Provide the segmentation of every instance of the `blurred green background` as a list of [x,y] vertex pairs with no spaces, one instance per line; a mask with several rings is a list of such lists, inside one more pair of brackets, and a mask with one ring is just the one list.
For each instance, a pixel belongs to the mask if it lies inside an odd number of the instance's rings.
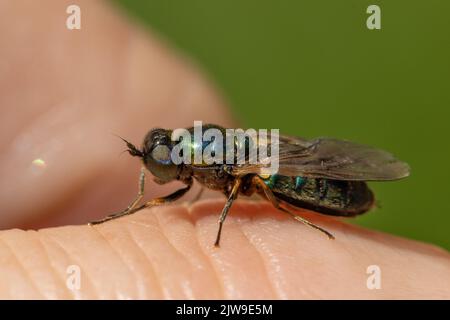
[[[257,128],[280,128],[281,132],[305,137],[328,136],[346,139],[379,147],[391,151],[399,158],[408,162],[412,169],[412,176],[403,181],[371,184],[382,207],[356,219],[356,223],[375,229],[437,244],[450,250],[450,215],[449,172],[450,160],[448,123],[450,100],[450,0],[408,1],[317,0],[313,1],[212,0],[167,1],[116,0],[114,2],[155,30],[172,44],[194,59],[208,74],[224,94],[242,126]],[[377,4],[381,9],[381,30],[368,30],[366,26],[367,6]]]

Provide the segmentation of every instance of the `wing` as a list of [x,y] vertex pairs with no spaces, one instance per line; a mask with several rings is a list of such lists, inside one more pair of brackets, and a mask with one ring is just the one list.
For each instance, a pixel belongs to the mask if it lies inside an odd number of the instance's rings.
[[[353,181],[373,181],[394,180],[403,178],[409,175],[409,166],[405,163],[398,160],[389,153],[385,151],[371,147],[354,143],[348,141],[329,138],[321,138],[313,140],[307,140],[294,137],[280,136],[279,143],[279,165],[278,174],[288,176],[302,176],[306,177]],[[246,164],[238,165],[233,168],[233,174],[238,175],[251,173],[262,174],[267,173],[268,164],[261,164],[260,160],[258,164]]]

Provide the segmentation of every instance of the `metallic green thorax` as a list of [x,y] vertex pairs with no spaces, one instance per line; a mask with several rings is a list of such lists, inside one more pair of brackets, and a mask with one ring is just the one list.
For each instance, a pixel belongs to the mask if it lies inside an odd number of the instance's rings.
[[[191,140],[181,141],[181,143],[186,150],[189,150],[191,157],[190,163],[199,166],[207,166],[212,164],[210,160],[209,165],[206,161],[208,156],[217,156],[217,159],[221,159],[219,164],[223,164],[227,163],[227,152],[229,152],[226,145],[227,137],[226,129],[216,125],[206,124],[202,126],[202,137],[201,141],[196,141],[195,138],[194,127],[187,129],[191,136]],[[245,150],[246,159],[248,160],[248,156],[250,147],[250,140],[246,138],[243,145],[239,145],[240,142],[235,138],[232,142],[233,154],[232,161],[233,165],[237,163],[237,149]],[[222,135],[222,146],[221,150],[214,148],[220,148],[220,147],[207,138],[203,139],[204,132],[211,129],[217,129]],[[195,161],[195,155],[202,155],[199,161]]]

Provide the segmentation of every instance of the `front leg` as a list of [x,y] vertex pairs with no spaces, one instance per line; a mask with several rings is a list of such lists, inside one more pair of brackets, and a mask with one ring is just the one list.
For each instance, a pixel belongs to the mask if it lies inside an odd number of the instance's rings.
[[127,208],[119,212],[111,214],[104,218],[99,220],[94,221],[87,223],[90,225],[100,224],[102,223],[116,218],[127,214],[134,209],[139,202],[142,198],[144,194],[145,180],[145,169],[146,168],[142,167],[139,179],[139,188],[138,193],[136,197]]
[[134,209],[129,213],[127,214],[131,214],[137,211],[141,210],[145,208],[161,205],[173,202],[179,199],[184,195],[191,189],[193,182],[191,179],[189,182],[188,180],[186,187],[179,189],[172,193],[166,196],[153,199],[138,207]]
[[[95,221],[90,222],[89,225],[94,225],[103,223],[123,216],[132,214],[140,210],[148,207],[160,205],[178,200],[180,198],[188,191],[189,191],[192,185],[192,180],[189,180],[186,187],[178,190],[166,196],[153,199],[140,206],[136,208],[137,204],[143,196],[139,196],[132,203],[128,208],[122,211],[108,216],[102,219]],[[141,177],[140,182],[140,190],[139,194],[143,193],[144,189],[143,185],[144,181]]]

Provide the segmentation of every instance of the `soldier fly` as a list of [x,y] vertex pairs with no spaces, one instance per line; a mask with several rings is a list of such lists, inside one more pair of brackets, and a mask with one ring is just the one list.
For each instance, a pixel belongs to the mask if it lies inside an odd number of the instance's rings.
[[[154,128],[147,133],[140,149],[124,139],[130,155],[141,158],[143,164],[139,181],[139,193],[132,203],[124,210],[89,224],[98,224],[130,214],[147,207],[161,205],[177,200],[189,191],[195,179],[204,187],[222,192],[228,198],[218,221],[218,229],[215,246],[219,246],[223,224],[233,202],[240,195],[250,196],[256,193],[272,203],[274,207],[288,214],[298,221],[322,232],[330,238],[335,239],[332,234],[309,221],[291,212],[287,207],[304,208],[327,215],[350,217],[365,213],[374,206],[374,195],[367,185],[366,181],[384,181],[400,179],[409,176],[409,168],[407,164],[396,159],[388,152],[367,146],[331,138],[319,138],[311,140],[283,135],[279,136],[279,164],[277,173],[267,175],[264,170],[266,164],[240,164],[176,164],[172,161],[171,152],[175,144],[171,137],[173,131],[159,128]],[[144,192],[145,170],[150,171],[157,183],[162,184],[175,180],[182,181],[186,186],[164,197],[156,198],[140,205]],[[196,151],[199,147],[202,152],[208,143],[199,144],[188,140],[190,150]],[[203,131],[213,128],[225,132],[224,128],[212,124],[201,127]],[[193,132],[195,127],[190,127],[188,131]]]

